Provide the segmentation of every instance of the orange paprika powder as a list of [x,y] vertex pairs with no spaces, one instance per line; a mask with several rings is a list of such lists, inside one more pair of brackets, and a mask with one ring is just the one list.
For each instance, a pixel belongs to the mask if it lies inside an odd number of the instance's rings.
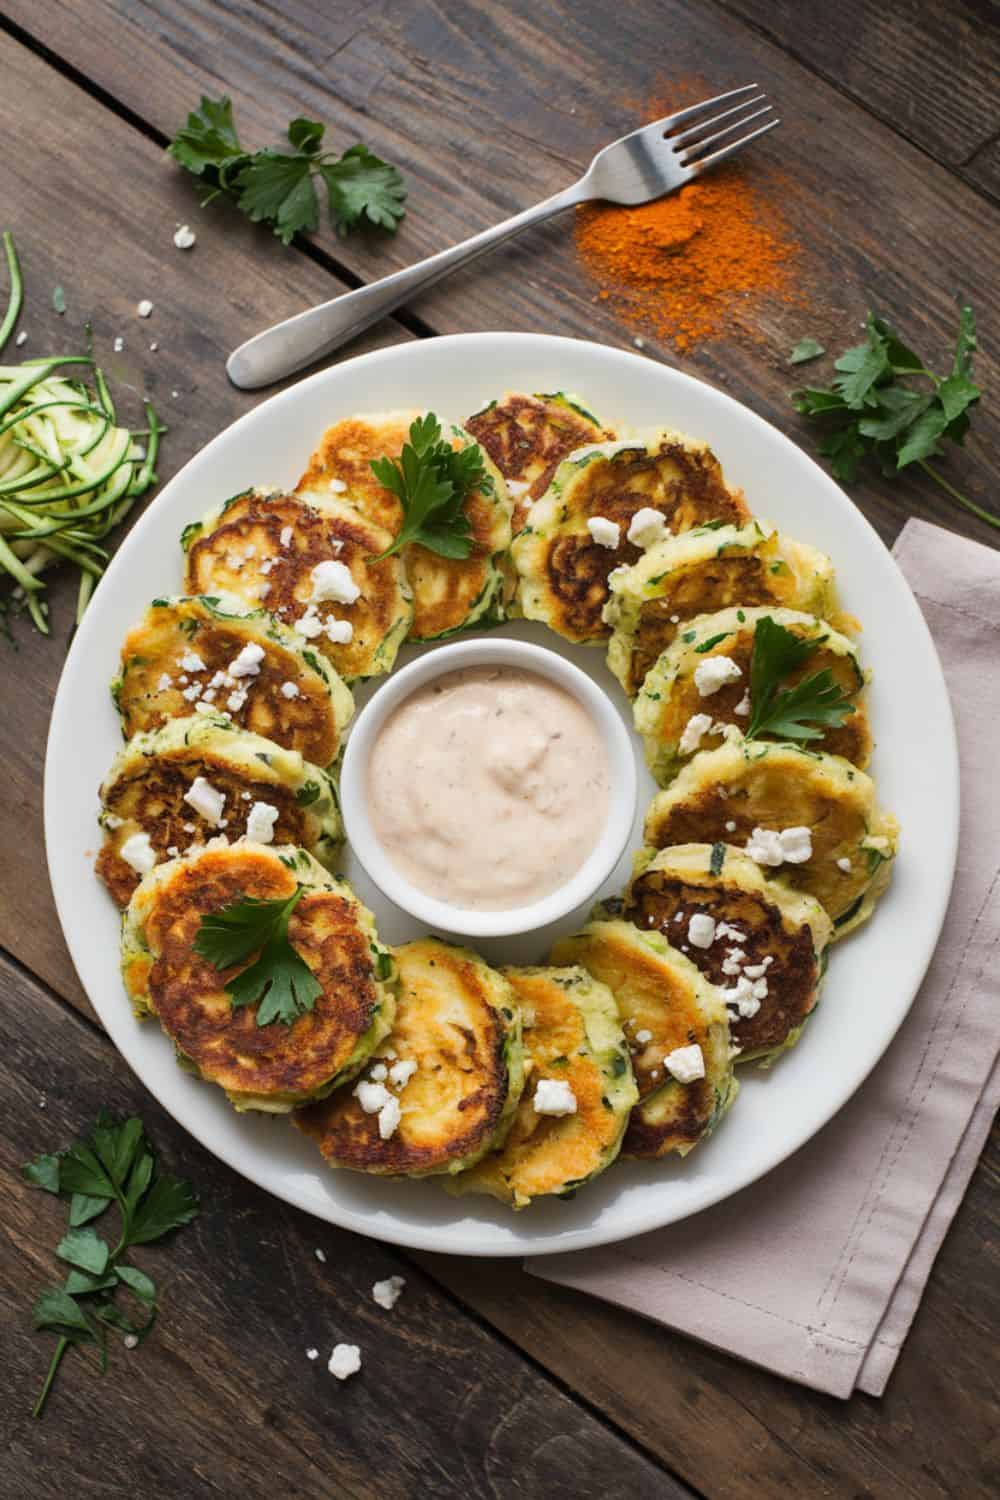
[[737,165],[723,165],[668,196],[634,208],[601,203],[584,205],[576,213],[575,236],[578,253],[589,274],[599,285],[599,299],[610,302],[628,325],[668,340],[681,352],[704,340],[735,330],[753,333],[753,314],[764,298],[799,302],[793,271],[799,247],[773,201],[775,178],[751,178]]

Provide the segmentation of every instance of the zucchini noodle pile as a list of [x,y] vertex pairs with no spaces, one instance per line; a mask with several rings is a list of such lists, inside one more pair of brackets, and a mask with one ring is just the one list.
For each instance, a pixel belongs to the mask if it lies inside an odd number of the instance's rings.
[[[12,579],[15,599],[23,602],[40,633],[50,633],[41,573],[53,563],[68,560],[80,571],[76,621],[80,619],[110,556],[102,541],[156,481],[155,462],[162,428],[148,399],[144,404],[149,428],[139,434],[117,425],[116,412],[103,371],[87,355],[33,359],[0,366],[0,568]],[[23,301],[22,277],[12,235],[4,232],[2,239],[9,275],[9,301],[0,326],[0,357],[17,323]],[[77,375],[64,373],[69,366],[79,367]],[[136,437],[147,436],[145,450]],[[88,372],[94,389],[84,382]]]

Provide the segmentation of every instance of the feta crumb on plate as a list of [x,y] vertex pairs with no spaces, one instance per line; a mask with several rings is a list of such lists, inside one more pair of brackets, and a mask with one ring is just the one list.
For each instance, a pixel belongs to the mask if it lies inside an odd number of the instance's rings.
[[539,1079],[533,1099],[533,1107],[536,1113],[559,1117],[577,1113],[577,1099],[570,1085],[563,1080]]
[[663,1058],[664,1065],[674,1078],[683,1083],[693,1082],[705,1077],[704,1057],[700,1046],[696,1044],[674,1049]]
[[587,520],[587,529],[592,539],[597,545],[611,549],[616,549],[620,542],[620,526],[608,518],[597,516]]
[[312,585],[312,601],[318,603],[328,601],[347,604],[353,604],[359,597],[361,592],[346,564],[336,560],[324,560],[311,569]]

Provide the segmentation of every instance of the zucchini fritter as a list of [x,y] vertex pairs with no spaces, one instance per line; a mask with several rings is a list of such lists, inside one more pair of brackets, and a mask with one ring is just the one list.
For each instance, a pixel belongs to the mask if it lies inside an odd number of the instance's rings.
[[[395,979],[391,956],[378,942],[373,918],[342,879],[328,875],[304,850],[244,843],[201,850],[157,867],[136,889],[122,921],[122,972],[133,1009],[140,1018],[153,1014],[174,1044],[180,1063],[222,1088],[237,1109],[283,1113],[306,1100],[320,1098],[336,1085],[354,1076],[390,1029],[395,1011]],[[234,1007],[223,986],[253,959],[232,970],[220,971],[193,949],[203,917],[247,896],[262,900],[288,898],[298,885],[306,888],[289,920],[288,939],[323,987],[312,1008],[289,1024],[279,1021],[257,1026],[257,1006]]]
[[[390,532],[363,517],[356,508],[331,495],[303,497],[251,490],[236,496],[182,533],[181,542],[187,554],[186,589],[191,594],[229,593],[266,608],[324,655],[347,682],[390,671],[412,620],[411,595],[400,557],[379,558],[392,541]],[[330,563],[343,564],[358,595],[347,602],[318,596],[314,568]]]
[[573,397],[561,392],[531,395],[509,391],[466,420],[465,428],[487,453],[505,479],[513,504],[512,528],[515,535],[522,529],[531,505],[544,494],[561,460],[577,449],[590,444],[614,439],[615,433],[605,428]]
[[342,1090],[328,1100],[297,1113],[293,1122],[315,1141],[330,1165],[384,1175],[416,1177],[459,1172],[472,1165],[504,1138],[521,1095],[524,1079],[520,1012],[510,983],[471,951],[425,937],[395,950],[400,982],[395,1027],[368,1074],[353,1090]]
[[[533,506],[526,525],[515,539],[511,550],[520,578],[520,606],[526,618],[541,620],[567,639],[583,644],[603,642],[611,633],[602,616],[609,597],[608,575],[639,560],[643,550],[627,538],[632,521],[642,509],[662,514],[668,531],[679,533],[715,520],[743,524],[751,516],[743,496],[725,483],[718,460],[706,445],[674,432],[661,429],[646,439],[596,445],[573,454],[560,464],[547,491]],[[617,541],[605,546],[594,537],[587,522],[605,522],[617,527]]]
[[[728,1015],[719,991],[657,931],[641,931],[629,921],[596,918],[579,932],[556,942],[550,956],[554,964],[580,964],[612,991],[630,1048],[639,1098],[631,1114],[622,1149],[625,1157],[658,1158],[675,1151],[683,1156],[712,1130],[734,1099],[738,1087],[732,1071]],[[690,1049],[700,1052],[703,1075],[685,1082],[674,1076],[665,1060]]]
[[[125,907],[140,878],[139,868],[122,854],[134,838],[146,844],[147,859],[157,864],[220,834],[233,841],[246,833],[251,810],[260,803],[276,812],[270,830],[274,842],[301,845],[325,864],[332,862],[343,834],[334,785],[326,772],[267,739],[236,728],[230,721],[206,714],[168,721],[160,730],[138,733],[119,751],[100,790],[104,839],[95,867],[119,906]],[[187,800],[189,793],[204,811]]]
[[670,785],[653,799],[645,821],[645,841],[656,849],[693,842],[726,843],[745,849],[756,829],[768,834],[807,829],[811,853],[765,866],[778,879],[818,899],[834,922],[838,938],[867,919],[889,882],[897,835],[895,819],[878,811],[872,779],[845,760],[793,744],[733,741],[694,757]]
[[[410,640],[437,640],[459,630],[497,622],[502,616],[502,578],[500,562],[510,544],[510,507],[502,477],[486,454],[486,477],[482,485],[467,497],[463,509],[471,525],[472,550],[468,558],[449,558],[412,542],[401,553],[413,599],[413,617],[409,629]],[[409,411],[350,417],[328,429],[296,489],[303,499],[315,504],[332,491],[391,536],[398,534],[403,509],[397,497],[378,483],[370,467],[371,460],[383,456],[398,458],[408,437],[410,424],[418,413]],[[460,428],[443,428],[457,448],[473,440]]]
[[698,528],[683,536],[670,538],[649,549],[634,566],[614,575],[604,619],[613,630],[608,649],[608,666],[631,698],[639,691],[646,674],[689,619],[733,606],[782,605],[828,619],[834,618],[833,566],[825,555],[804,544],[778,535],[755,520],[745,524]]
[[[354,712],[353,696],[329,662],[264,609],[255,610],[233,596],[155,598],[142,621],[129,632],[122,646],[120,672],[112,685],[112,695],[121,718],[124,737],[159,728],[170,719],[190,715],[196,702],[204,699],[238,727],[266,737],[324,767],[337,757],[342,732]],[[239,659],[249,645],[251,658],[262,650],[263,656],[245,663]]]
[[816,1002],[833,925],[821,905],[811,897],[767,878],[759,866],[740,849],[700,843],[674,846],[640,856],[622,906],[622,915],[643,931],[657,930],[686,954],[721,993],[730,1011],[731,1040],[739,1050],[737,1063],[759,1058],[772,1059],[796,1042]]
[[[535,967],[503,969],[521,1005],[524,1021],[526,1085],[504,1145],[446,1184],[451,1193],[484,1192],[520,1210],[542,1195],[572,1196],[576,1189],[604,1170],[617,1157],[631,1110],[638,1098],[629,1055],[612,992],[583,969]],[[536,1110],[535,1093],[541,1080],[555,1080],[570,1086],[575,1107],[572,1113],[556,1116]]]
[[[798,637],[819,642],[816,651],[781,681],[787,688],[816,672],[828,669],[840,690],[854,699],[854,710],[841,725],[827,728],[820,739],[810,742],[815,748],[842,756],[863,769],[870,758],[871,736],[866,705],[860,697],[866,682],[854,643],[825,622],[801,612],[774,607],[732,608],[688,621],[647,674],[633,706],[635,728],[643,738],[648,766],[661,785],[666,785],[695,750],[716,748],[723,740],[722,725],[745,729],[749,718],[750,669],[756,626],[766,616]],[[697,668],[714,656],[725,656],[739,667],[741,676],[703,698],[694,679]],[[685,741],[685,728],[700,715],[707,715],[712,722],[691,745]]]

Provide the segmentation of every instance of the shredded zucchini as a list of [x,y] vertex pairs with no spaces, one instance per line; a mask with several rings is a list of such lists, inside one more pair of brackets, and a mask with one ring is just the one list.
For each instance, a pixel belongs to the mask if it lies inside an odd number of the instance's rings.
[[[160,436],[164,431],[150,402],[144,402],[148,426],[143,434],[117,425],[116,411],[103,373],[89,356],[67,356],[0,365],[0,567],[12,580],[14,602],[25,606],[39,632],[50,631],[41,573],[54,562],[73,562],[80,574],[76,618],[78,623],[110,556],[102,542],[156,480],[155,465]],[[12,234],[2,234],[9,281],[8,304],[0,325],[0,355],[15,328],[23,305],[23,282]],[[67,366],[79,367],[78,374],[66,374]],[[136,440],[146,435],[146,449]]]

